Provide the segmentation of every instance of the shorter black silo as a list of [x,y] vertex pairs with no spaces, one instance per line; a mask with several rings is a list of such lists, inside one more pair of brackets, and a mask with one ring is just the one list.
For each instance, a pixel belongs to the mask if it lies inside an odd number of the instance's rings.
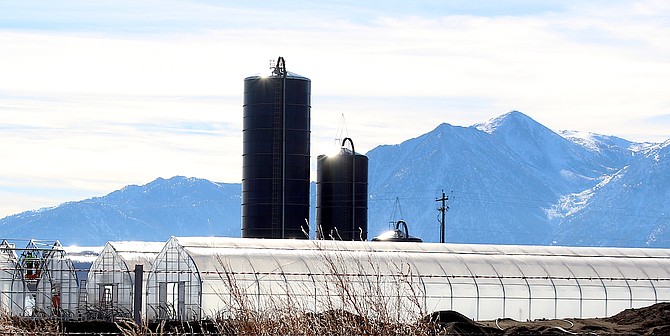
[[[354,240],[367,240],[367,213],[368,183],[368,156],[355,153],[353,141],[349,138],[345,138],[342,143],[342,147],[339,153],[333,156],[321,155],[317,158],[316,232],[317,239]],[[351,149],[345,148],[346,141],[350,143]]]

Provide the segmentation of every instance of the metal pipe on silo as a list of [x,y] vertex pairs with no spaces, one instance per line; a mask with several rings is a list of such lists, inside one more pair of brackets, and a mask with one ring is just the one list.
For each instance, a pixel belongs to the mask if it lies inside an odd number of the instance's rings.
[[253,76],[245,78],[243,130],[242,224],[242,237],[253,238],[296,238],[307,239],[309,230],[305,224],[309,214],[310,96],[311,81],[305,77],[286,71],[284,59],[280,56],[270,76]]

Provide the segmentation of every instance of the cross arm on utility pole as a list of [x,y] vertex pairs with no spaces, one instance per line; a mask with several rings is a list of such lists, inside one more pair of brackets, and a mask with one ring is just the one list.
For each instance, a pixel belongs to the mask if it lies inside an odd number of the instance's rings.
[[436,199],[437,202],[441,202],[441,206],[436,209],[441,212],[440,231],[440,243],[445,243],[445,215],[449,208],[450,207],[446,206],[446,202],[449,198],[442,190],[442,194],[441,198]]

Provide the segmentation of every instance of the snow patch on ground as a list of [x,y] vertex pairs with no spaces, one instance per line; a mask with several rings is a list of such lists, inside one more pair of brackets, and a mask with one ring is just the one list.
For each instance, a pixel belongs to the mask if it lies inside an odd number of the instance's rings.
[[477,129],[486,133],[491,134],[502,124],[503,124],[508,117],[513,114],[519,112],[512,111],[505,114],[495,118],[483,123],[479,123],[472,125]]
[[561,177],[567,180],[579,180],[592,181],[600,179],[602,179],[602,177],[592,177],[581,174],[578,174],[572,171],[565,169],[561,169],[560,172]]
[[558,203],[548,209],[544,209],[549,220],[552,220],[556,218],[564,218],[574,214],[585,208],[588,204],[589,199],[600,189],[610,182],[621,178],[627,167],[614,174],[601,177],[601,181],[595,186],[582,192],[564,195],[559,198]]
[[647,142],[643,143],[632,143],[628,149],[635,153],[648,151],[654,148],[659,146],[660,145],[656,143],[652,143]]
[[601,150],[599,143],[595,138],[595,134],[590,132],[574,131],[563,130],[558,133],[565,138],[574,142],[592,151],[596,152],[600,152]]

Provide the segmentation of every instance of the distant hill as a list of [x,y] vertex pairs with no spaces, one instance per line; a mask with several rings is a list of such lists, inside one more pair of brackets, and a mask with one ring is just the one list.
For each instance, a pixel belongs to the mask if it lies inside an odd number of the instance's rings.
[[[554,132],[520,112],[513,111],[484,123],[464,127],[441,124],[431,132],[395,145],[383,145],[369,151],[369,238],[373,237],[388,229],[391,222],[403,219],[410,225],[410,233],[427,241],[439,241],[438,204],[436,200],[443,190],[449,197],[447,219],[447,242],[464,243],[653,247],[670,247],[670,141],[661,144],[635,143],[617,137],[571,131]],[[240,236],[240,208],[241,185],[217,183],[195,178],[175,177],[170,179],[159,179],[142,186],[129,186],[105,196],[77,202],[70,202],[54,208],[26,212],[0,219],[0,237],[33,237],[58,239],[65,244],[101,244],[109,240],[164,240],[173,235],[205,235]],[[310,223],[314,223],[315,188],[312,183],[311,198],[312,210]]]
[[131,185],[102,197],[98,197],[76,202],[68,202],[56,207],[20,213],[0,220],[0,235],[5,237],[24,238],[59,239],[63,244],[94,245],[102,245],[109,240],[131,240],[166,241],[171,236],[201,235],[206,236],[239,236],[241,219],[241,185],[217,183],[202,179],[177,176],[166,180],[159,178],[143,186]]

